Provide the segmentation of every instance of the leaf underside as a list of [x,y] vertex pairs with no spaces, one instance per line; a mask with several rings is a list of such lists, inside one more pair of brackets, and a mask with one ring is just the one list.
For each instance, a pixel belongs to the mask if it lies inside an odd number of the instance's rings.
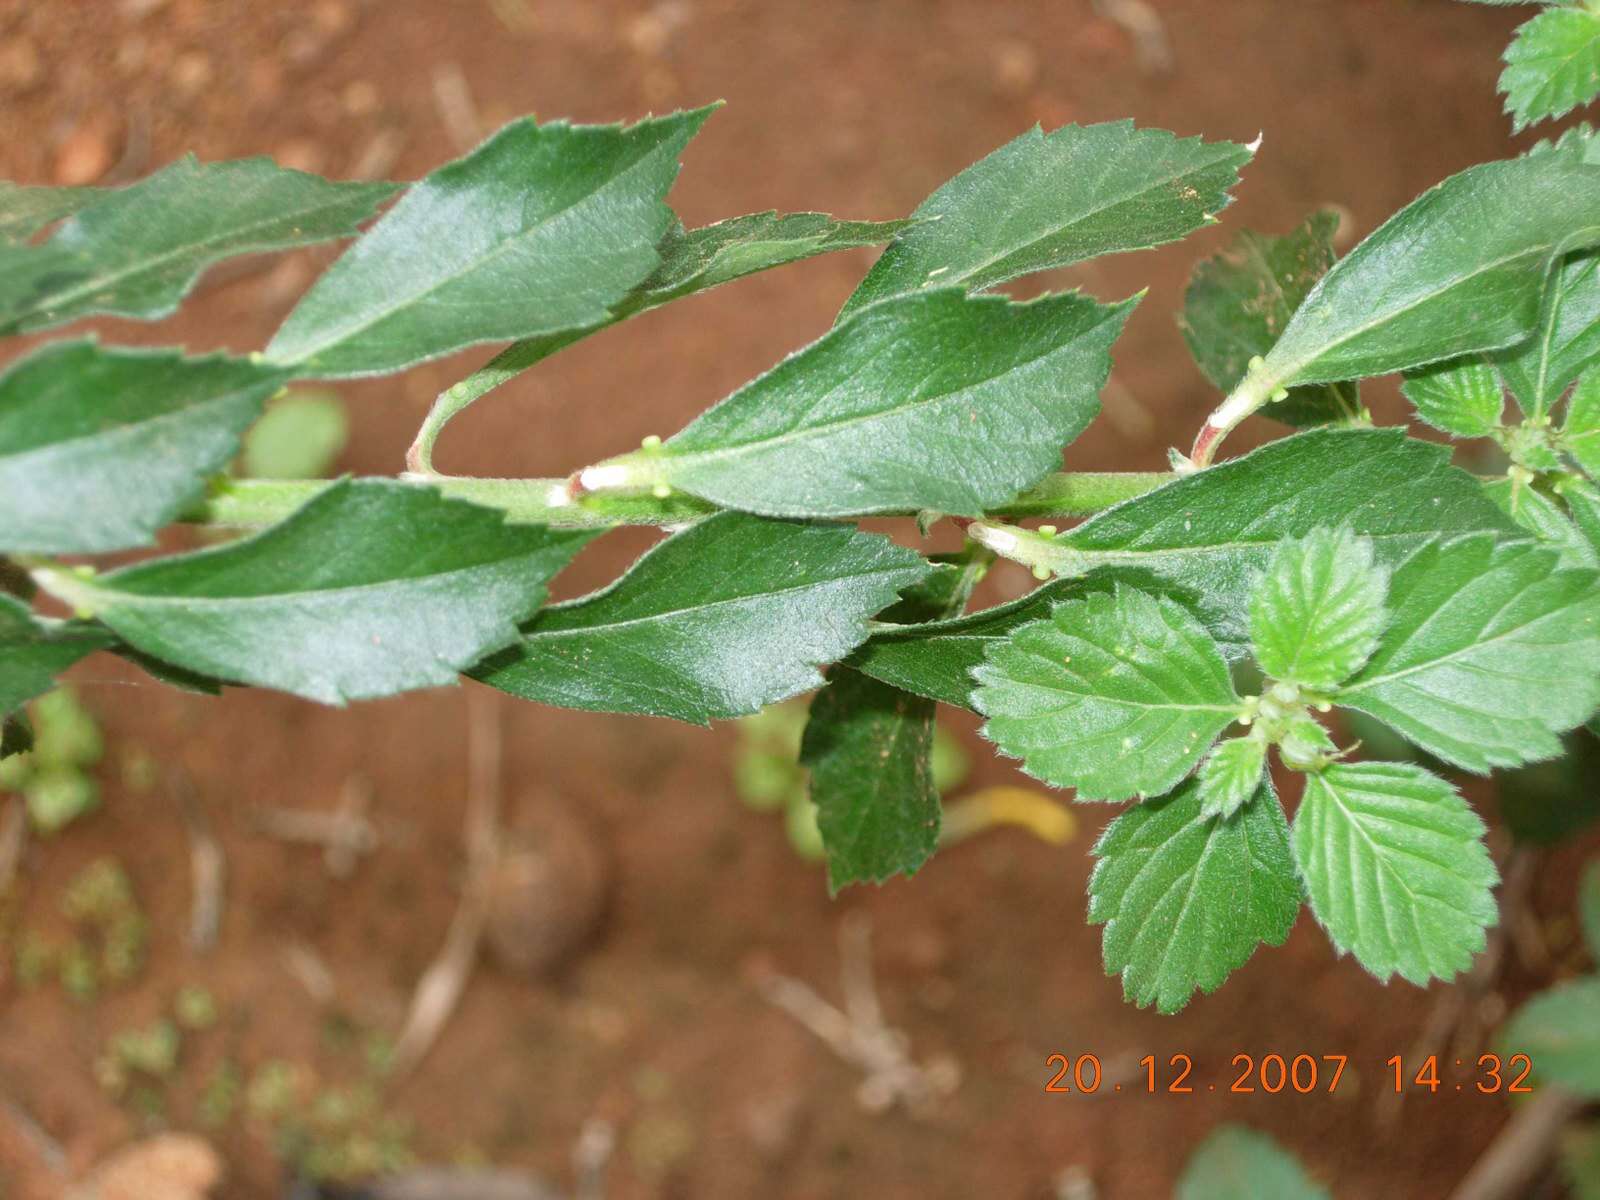
[[830,890],[858,882],[880,883],[897,874],[913,875],[937,848],[940,823],[940,798],[932,776],[931,751],[934,729],[934,702],[905,693],[844,667],[836,667],[813,702],[800,751],[800,763],[810,769],[811,791],[827,857]]

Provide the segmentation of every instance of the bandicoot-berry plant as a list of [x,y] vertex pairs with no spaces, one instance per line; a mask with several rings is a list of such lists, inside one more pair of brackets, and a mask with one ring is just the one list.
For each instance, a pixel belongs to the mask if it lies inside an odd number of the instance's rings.
[[[762,213],[686,230],[665,204],[681,151],[712,112],[703,108],[611,127],[515,120],[467,156],[410,185],[330,182],[259,159],[205,165],[189,158],[117,191],[0,185],[0,334],[32,333],[98,314],[150,320],[170,314],[204,269],[221,258],[355,236],[259,353],[237,358],[59,340],[32,351],[0,377],[0,549],[10,560],[0,601],[0,705],[8,753],[27,748],[23,705],[90,652],[117,653],[180,688],[255,685],[334,705],[472,678],[533,702],[707,724],[817,689],[802,743],[833,888],[915,872],[936,848],[941,813],[929,757],[938,702],[978,710],[997,748],[1082,801],[1131,802],[1097,844],[1089,912],[1129,998],[1169,1011],[1216,987],[1262,943],[1281,944],[1305,903],[1336,945],[1381,979],[1453,977],[1483,945],[1497,879],[1478,818],[1448,779],[1414,762],[1354,761],[1325,715],[1340,709],[1383,723],[1447,767],[1479,773],[1551,758],[1600,703],[1600,139],[1584,128],[1444,180],[1335,260],[1335,216],[1318,212],[1285,236],[1247,234],[1196,272],[1181,319],[1183,337],[1224,397],[1168,474],[1059,473],[1062,452],[1097,415],[1117,336],[1134,304],[1066,292],[1019,304],[991,290],[1023,275],[1174,241],[1215,221],[1256,149],[1119,123],[1028,132],[947,182],[902,222],[845,222],[818,213]],[[677,431],[560,479],[454,478],[435,471],[432,448],[449,422],[501,384],[592,332],[730,280],[832,250],[888,243],[830,330]],[[224,472],[269,399],[292,381],[383,375],[490,341],[508,345],[436,400],[398,476],[318,483],[235,479]],[[1566,112],[1600,80],[1600,13],[1593,4],[1545,4],[1510,51],[1504,84],[1519,123]],[[1359,381],[1399,371],[1420,418],[1453,438],[1492,440],[1506,465],[1489,478],[1450,465],[1451,447],[1371,425]],[[670,531],[611,586],[567,603],[545,604],[548,583],[585,544],[621,523]],[[225,543],[100,571],[80,558],[149,545],[174,520],[256,530]],[[854,523],[869,515],[955,521],[967,535],[960,553],[927,556]],[[1044,585],[1011,604],[967,613],[974,585],[997,555],[1027,565]],[[1300,428],[1250,454],[1216,461],[1228,433],[1256,412]],[[1272,764],[1301,791],[1292,829],[1273,783]]]

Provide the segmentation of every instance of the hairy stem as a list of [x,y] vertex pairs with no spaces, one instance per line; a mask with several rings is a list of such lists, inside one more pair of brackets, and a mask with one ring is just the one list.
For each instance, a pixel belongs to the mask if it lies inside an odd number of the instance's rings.
[[[619,524],[672,525],[699,519],[716,511],[715,506],[678,492],[662,498],[649,493],[592,493],[575,500],[566,479],[505,479],[407,475],[401,481],[436,488],[444,495],[504,511],[512,522],[586,528]],[[1084,517],[1145,493],[1176,478],[1171,473],[1057,473],[990,513],[998,517]],[[184,521],[247,528],[269,525],[285,518],[328,484],[323,481],[222,480],[214,485],[209,495],[182,514]]]

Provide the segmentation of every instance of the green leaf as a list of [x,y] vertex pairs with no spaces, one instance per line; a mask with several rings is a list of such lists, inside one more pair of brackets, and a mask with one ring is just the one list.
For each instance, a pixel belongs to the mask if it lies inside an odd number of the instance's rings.
[[1098,394],[1110,371],[1110,348],[1133,305],[1103,306],[1074,294],[1051,296],[1025,304],[944,289],[883,302],[852,318],[706,412],[657,450],[643,450],[585,470],[579,477],[584,486],[668,486],[729,508],[778,516],[839,516],[922,509],[975,516],[1011,498],[1059,464],[1061,447],[1076,437],[1099,411]]
[[1600,975],[1591,975],[1553,988],[1534,997],[1512,1016],[1500,1038],[1507,1051],[1530,1056],[1538,1081],[1563,1086],[1584,1099],[1600,1098]]
[[[1242,230],[1226,250],[1197,266],[1188,288],[1179,324],[1192,355],[1209,381],[1223,391],[1231,391],[1245,375],[1252,358],[1266,355],[1310,290],[1335,261],[1332,239],[1340,223],[1338,214],[1327,209],[1312,214],[1287,236],[1268,236]],[[1359,418],[1361,411],[1358,388],[1355,383],[1334,383],[1292,389],[1288,397],[1265,410],[1267,415],[1297,426],[1311,426]]]
[[284,379],[283,373],[220,355],[189,359],[174,351],[102,348],[90,341],[53,343],[18,362],[0,378],[0,549],[41,553],[98,553],[151,543],[155,533],[203,491],[205,478],[222,469],[235,453],[242,433]]
[[1301,538],[1280,543],[1254,591],[1251,604],[1251,628],[1255,658],[1268,677],[1318,690],[1334,687],[1365,663],[1375,648],[1385,621],[1386,570],[1376,565],[1372,540],[1346,530],[1322,527]]
[[1600,13],[1584,6],[1548,8],[1520,27],[1504,56],[1505,66],[1498,89],[1506,95],[1506,112],[1512,116],[1515,133],[1540,120],[1562,116],[1600,94]]
[[[863,880],[881,882],[897,873],[913,874],[932,852],[938,840],[941,782],[934,703],[837,665],[813,701],[801,751],[802,762],[809,768],[811,797],[818,814],[821,838],[829,864],[830,887],[836,892],[846,884]],[[988,560],[974,548],[960,554],[936,556],[926,577],[902,591],[898,602],[876,615],[878,620],[915,622],[945,617],[962,611]]]
[[1007,754],[1024,760],[1024,771],[1054,786],[1076,788],[1078,800],[1115,800],[1166,793],[1190,772],[1222,731],[1241,714],[1241,701],[1233,689],[1226,662],[1206,629],[1177,601],[1119,585],[1115,590],[1060,604],[1043,620],[1021,627],[990,650],[975,672],[974,707],[989,719],[982,732]]
[[1229,818],[1256,793],[1266,767],[1267,743],[1261,738],[1247,735],[1221,740],[1202,763],[1198,773],[1198,793],[1202,815]]
[[344,405],[336,392],[306,389],[287,394],[272,403],[244,437],[239,467],[242,476],[258,479],[314,479],[326,476],[348,441],[348,422]]
[[527,338],[514,343],[469,377],[440,395],[428,417],[424,430],[434,437],[454,416],[499,386],[552,355],[599,330],[670,301],[758,272],[836,250],[882,243],[913,223],[908,221],[870,222],[840,221],[821,213],[767,213],[742,216],[689,231],[675,224],[656,249],[662,259],[653,273],[614,305],[603,320],[584,327]]
[[1586,372],[1580,379],[1570,398],[1561,436],[1562,444],[1591,478],[1600,479],[1600,367]]
[[799,759],[811,772],[811,791],[826,852],[830,890],[836,892],[847,884],[864,881],[880,883],[898,874],[913,875],[936,849],[940,824],[939,792],[933,781],[931,762],[935,704],[838,666],[812,704]]
[[1276,387],[1374,376],[1510,345],[1528,337],[1537,324],[1552,263],[1566,253],[1600,242],[1600,169],[1563,154],[1541,154],[1471,167],[1427,191],[1365,239],[1322,278],[1293,317],[1257,374],[1263,397]]
[[1020,625],[1047,616],[1052,604],[1114,579],[1181,597],[1201,618],[1230,656],[1242,655],[1248,646],[1247,607],[1251,578],[1266,565],[1279,539],[1305,535],[1336,513],[1351,531],[1372,538],[1380,563],[1395,563],[1438,533],[1477,530],[1515,531],[1515,525],[1488,499],[1474,477],[1448,465],[1448,448],[1406,438],[1401,430],[1326,430],[1290,436],[1114,507],[1054,539],[1066,552],[1061,569],[1070,576],[1011,603],[950,621],[879,633],[850,661],[861,671],[910,691],[956,705],[968,704],[970,670],[982,661],[987,647]]
[[1560,505],[1532,484],[1508,477],[1485,485],[1485,492],[1518,524],[1558,553],[1560,566],[1592,569],[1600,566],[1600,555],[1589,539],[1574,523]]
[[[1191,1158],[1177,1186],[1175,1200],[1331,1200],[1328,1192],[1310,1179],[1297,1161],[1266,1135],[1238,1125],[1224,1125],[1211,1134]],[[1481,3],[1499,3],[1507,0],[1477,0]]]
[[333,483],[283,522],[247,539],[212,549],[131,566],[88,581],[65,573],[36,572],[42,585],[69,603],[87,609],[139,651],[199,675],[273,688],[332,704],[454,682],[456,672],[516,639],[516,622],[530,616],[544,600],[547,582],[593,534],[505,524],[498,512],[445,498],[425,487],[366,479]]
[[614,306],[659,265],[656,247],[674,219],[663,200],[678,171],[677,156],[712,110],[703,109],[623,126],[581,126],[523,119],[512,122],[467,156],[432,173],[416,185],[321,277],[288,317],[266,350],[270,359],[322,378],[388,373],[478,343],[581,330],[605,322]]
[[1494,367],[1479,356],[1440,363],[1408,374],[1401,391],[1414,404],[1421,419],[1435,428],[1459,437],[1487,437],[1499,426],[1503,418],[1504,395],[1502,382]]
[[922,578],[929,568],[919,556],[882,538],[842,526],[773,521],[727,512],[707,519],[655,545],[615,584],[579,600],[550,607],[528,624],[516,646],[473,669],[472,676],[524,699],[570,708],[664,716],[695,723],[743,715],[820,685],[819,665],[837,662],[866,637],[866,620],[895,600],[898,591]]
[[1583,722],[1600,704],[1600,582],[1593,571],[1557,569],[1556,554],[1531,542],[1504,542],[1487,535],[1470,535],[1425,545],[1394,570],[1390,586],[1391,625],[1365,669],[1337,693],[1337,703],[1359,709],[1386,722],[1416,744],[1460,768],[1477,772],[1550,757],[1560,752],[1559,733]]
[[56,676],[83,657],[110,644],[112,639],[103,631],[90,626],[36,618],[24,604],[0,593],[0,718],[6,718],[24,703],[50,690],[54,685]]
[[1466,968],[1485,944],[1484,930],[1497,919],[1492,889],[1499,878],[1483,842],[1484,825],[1447,782],[1412,764],[1368,762],[1332,765],[1306,777],[1306,789],[1293,829],[1294,850],[1314,914],[1340,953],[1353,953],[1362,966],[1383,982],[1396,974],[1421,987],[1433,978],[1449,979]]
[[351,235],[397,187],[387,183],[337,183],[278,166],[266,157],[204,164],[189,156],[129,187],[101,192],[40,245],[0,246],[0,334],[39,330],[98,313],[150,320],[170,315],[206,267],[226,257],[306,245]]
[[1534,336],[1489,356],[1529,419],[1537,422],[1549,413],[1571,382],[1600,355],[1600,255],[1585,253],[1566,257],[1546,292]]
[[1116,252],[1141,249],[1175,241],[1209,223],[1230,201],[1229,191],[1253,151],[1232,142],[1208,143],[1121,121],[1082,127],[1071,124],[1046,135],[1037,126],[963,171],[929,196],[913,215],[919,222],[889,247],[845,306],[846,314],[893,296],[909,294],[931,285],[984,290],[1012,278]]
[[0,179],[0,243],[25,241],[46,226],[72,215],[104,194],[102,188],[26,186]]
[[1199,783],[1190,780],[1170,795],[1134,805],[1112,822],[1093,850],[1098,861],[1089,881],[1089,922],[1104,925],[1103,954],[1107,974],[1122,974],[1125,998],[1170,1014],[1182,1008],[1196,990],[1212,992],[1263,943],[1275,946],[1285,942],[1304,900],[1290,851],[1287,825],[1270,781],[1264,777],[1245,806],[1228,819],[1206,813]]
[[1600,858],[1590,861],[1580,880],[1578,903],[1580,921],[1591,957],[1600,964]]

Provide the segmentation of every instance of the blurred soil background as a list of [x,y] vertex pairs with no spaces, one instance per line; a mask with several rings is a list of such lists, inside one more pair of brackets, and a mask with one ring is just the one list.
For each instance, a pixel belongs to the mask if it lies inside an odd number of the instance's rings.
[[[1506,1119],[1504,1100],[1448,1090],[1385,1105],[1386,1058],[1411,1050],[1445,992],[1377,982],[1334,954],[1307,914],[1284,949],[1263,950],[1218,993],[1169,1018],[1125,1005],[1083,915],[1089,848],[1111,809],[1085,808],[1065,848],[1008,829],[951,849],[912,880],[829,899],[820,868],[795,856],[779,823],[736,801],[733,731],[520,706],[474,685],[335,711],[264,693],[186,696],[94,659],[71,678],[106,733],[100,811],[27,849],[0,920],[0,1172],[11,1200],[60,1195],[64,1179],[155,1129],[197,1130],[226,1160],[225,1197],[284,1196],[286,1167],[424,1161],[527,1167],[570,1187],[573,1154],[612,1130],[607,1197],[1133,1198],[1166,1196],[1189,1151],[1220,1121],[1243,1120],[1281,1139],[1342,1197],[1440,1197]],[[1500,53],[1522,12],[1423,0],[1161,0],[1146,31],[1105,0],[815,0],[807,5],[737,0],[0,0],[0,176],[27,183],[126,183],[190,150],[207,159],[261,154],[334,177],[416,178],[517,114],[603,122],[726,99],[689,151],[671,203],[689,226],[772,207],[878,219],[907,214],[936,184],[1029,126],[1128,118],[1188,134],[1265,142],[1220,227],[1163,250],[1107,259],[1047,280],[1111,299],[1151,288],[1118,348],[1106,415],[1065,454],[1069,468],[1159,470],[1215,403],[1173,325],[1190,266],[1243,226],[1282,233],[1319,205],[1339,205],[1355,238],[1442,176],[1512,149],[1494,86]],[[862,250],[763,274],[604,332],[541,366],[456,421],[439,445],[445,472],[553,476],[664,433],[824,330],[873,256]],[[483,745],[499,725],[506,824],[579,846],[571,886],[606,896],[560,970],[529,975],[486,959],[427,1057],[402,1084],[377,1083],[418,979],[446,938],[465,878],[470,725]],[[842,920],[870,920],[878,994],[939,1092],[916,1112],[864,1108],[860,1073],[770,1000],[760,984],[779,972],[838,1002]],[[108,341],[258,349],[335,248],[217,269],[179,316],[158,325],[98,322]],[[117,862],[133,899],[93,874],[144,930],[140,965],[81,998],[18,970],[18,947],[61,946],[75,928],[61,902],[85,869]],[[339,386],[355,429],[339,471],[392,474],[433,395],[488,356],[477,350],[391,379]],[[1337,1095],[1227,1095],[1234,1054],[1349,1055]],[[365,813],[376,844],[332,871],[319,848],[265,834],[263,812]],[[219,939],[207,954],[189,947],[193,843],[208,830],[227,863]],[[1550,956],[1570,948],[1571,869],[1564,852],[1527,874],[1527,909]],[[1473,1057],[1508,1002],[1551,970],[1532,950],[1472,1000]],[[1096,1053],[1122,1093],[1044,1095],[1046,1055]],[[606,539],[557,584],[564,596],[604,583],[649,541],[637,531]],[[1140,1056],[1193,1058],[1193,1095],[1143,1095]],[[974,760],[973,787],[1021,781],[977,743],[972,721],[947,718]],[[1241,431],[1238,448],[1277,433],[1264,423]],[[1025,586],[997,571],[992,599]]]

